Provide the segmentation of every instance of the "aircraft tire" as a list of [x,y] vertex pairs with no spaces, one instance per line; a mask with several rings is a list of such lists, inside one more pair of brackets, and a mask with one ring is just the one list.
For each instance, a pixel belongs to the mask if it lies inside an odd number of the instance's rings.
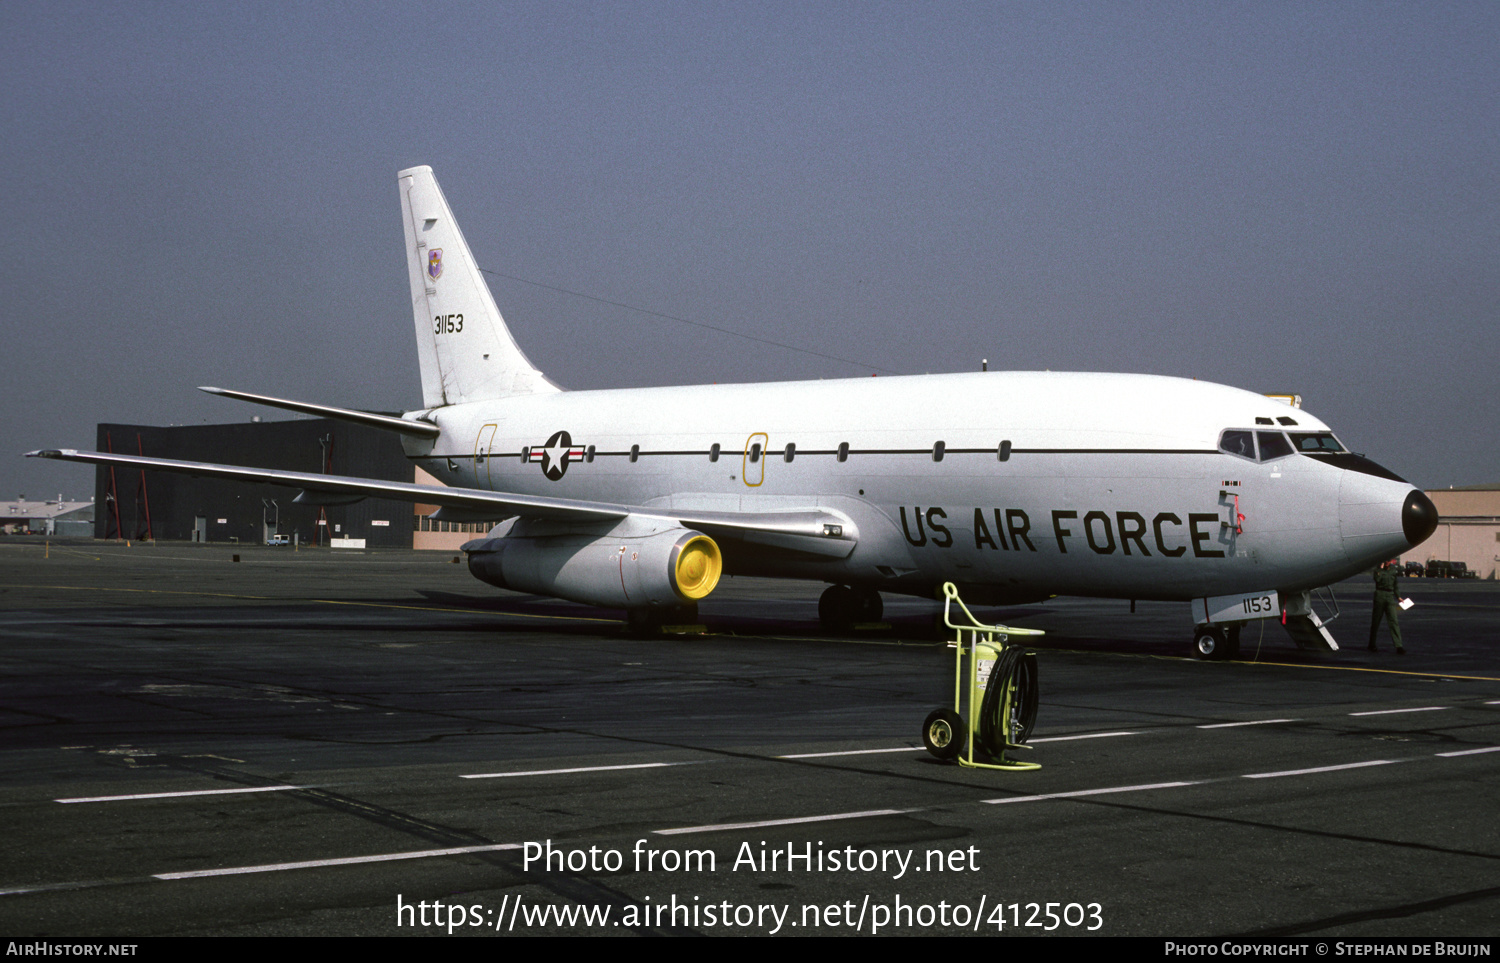
[[1217,661],[1227,658],[1229,645],[1222,630],[1214,626],[1200,626],[1195,630],[1192,648],[1194,657],[1200,660]]
[[862,606],[855,590],[843,585],[831,585],[821,594],[818,607],[821,626],[827,632],[843,632],[849,630],[858,620]]
[[858,608],[858,622],[879,622],[883,614],[883,604],[879,591],[865,587],[857,587],[852,589]]
[[922,734],[923,743],[928,752],[937,758],[945,761],[957,758],[963,751],[966,734],[962,718],[951,709],[939,708],[930,713],[924,722]]

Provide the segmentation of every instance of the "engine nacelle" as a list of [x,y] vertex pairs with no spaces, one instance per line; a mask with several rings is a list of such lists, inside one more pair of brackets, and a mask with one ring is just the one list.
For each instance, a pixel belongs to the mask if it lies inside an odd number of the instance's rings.
[[677,527],[646,534],[509,534],[466,545],[470,571],[480,580],[499,587],[601,606],[631,609],[674,607],[692,604],[712,593],[722,573],[722,555],[716,543],[705,534]]

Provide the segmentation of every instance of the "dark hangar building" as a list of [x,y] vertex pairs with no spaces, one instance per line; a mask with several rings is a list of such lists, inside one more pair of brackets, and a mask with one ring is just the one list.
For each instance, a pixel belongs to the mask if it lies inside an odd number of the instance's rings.
[[[336,538],[349,547],[412,548],[415,515],[411,503],[371,498],[350,504],[321,506],[295,503],[297,489],[100,465],[96,470],[95,537],[249,543],[261,545],[279,536],[288,543],[329,546]],[[98,424],[96,450],[151,457],[411,482],[414,473],[396,434],[327,419],[292,420],[167,427],[114,424]]]

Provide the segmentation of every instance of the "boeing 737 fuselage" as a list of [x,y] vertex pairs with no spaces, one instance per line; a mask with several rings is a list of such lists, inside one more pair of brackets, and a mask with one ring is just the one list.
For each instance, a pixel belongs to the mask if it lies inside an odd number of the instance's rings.
[[302,488],[302,500],[333,502],[375,496],[439,504],[441,518],[499,522],[489,534],[464,546],[474,575],[499,586],[627,610],[644,626],[707,597],[723,572],[828,581],[820,612],[834,626],[879,615],[881,591],[932,597],[950,580],[971,600],[1001,605],[1062,595],[1193,601],[1197,654],[1215,658],[1232,651],[1239,625],[1249,619],[1281,615],[1299,642],[1336,647],[1309,606],[1309,591],[1366,569],[1423,541],[1437,526],[1437,512],[1425,495],[1391,472],[1345,448],[1326,424],[1278,399],[1198,380],[1129,374],[1004,372],[596,391],[561,391],[530,364],[511,337],[429,167],[399,174],[424,404],[401,419],[216,389],[215,393],[399,431],[409,458],[448,487],[61,450],[35,455],[228,477]]

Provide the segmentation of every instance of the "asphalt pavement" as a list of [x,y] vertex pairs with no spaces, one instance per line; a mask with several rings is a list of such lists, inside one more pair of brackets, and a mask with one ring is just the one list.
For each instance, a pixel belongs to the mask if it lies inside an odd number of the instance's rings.
[[1112,935],[1196,937],[1489,937],[1500,931],[1500,587],[1495,583],[1412,579],[1402,588],[1417,604],[1402,617],[1409,655],[1364,651],[1372,586],[1364,579],[1337,585],[1339,653],[1300,653],[1273,621],[1248,627],[1237,662],[1192,660],[1187,605],[1067,599],[982,614],[1037,629],[1040,707],[1025,773],[962,768],[922,750],[922,719],[953,698],[953,655],[933,631],[936,602],[887,597],[884,622],[828,637],[816,625],[817,584],[729,578],[699,610],[706,633],[635,639],[617,613],[490,589],[446,553],[0,539],[0,934],[16,937],[199,935],[432,935],[690,933],[713,935]]

